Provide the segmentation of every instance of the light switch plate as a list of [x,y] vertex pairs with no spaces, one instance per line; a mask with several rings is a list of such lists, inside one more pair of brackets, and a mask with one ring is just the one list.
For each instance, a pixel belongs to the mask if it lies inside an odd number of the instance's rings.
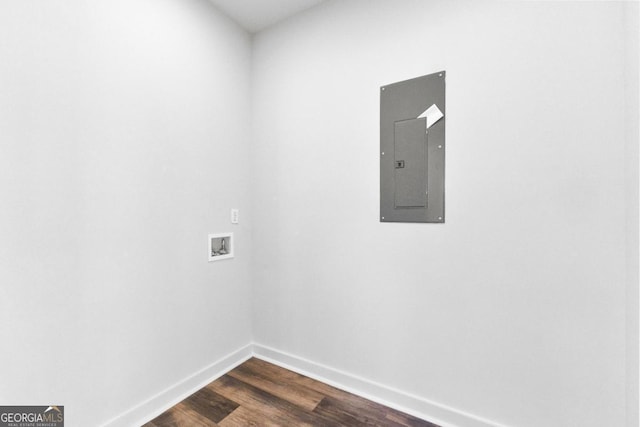
[[230,214],[230,219],[232,224],[238,224],[239,222],[239,209],[231,209]]

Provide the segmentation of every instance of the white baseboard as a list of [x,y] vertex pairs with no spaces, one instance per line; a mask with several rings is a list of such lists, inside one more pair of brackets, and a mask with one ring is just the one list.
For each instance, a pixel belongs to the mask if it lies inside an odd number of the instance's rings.
[[255,357],[312,378],[373,401],[445,427],[507,427],[501,424],[473,415],[457,409],[410,394],[321,364],[259,344],[253,343],[253,352]]
[[382,384],[281,351],[260,344],[250,343],[199,371],[105,423],[101,427],[123,427],[140,426],[151,420],[203,387],[252,357],[258,358],[381,404],[432,422],[443,427],[507,427],[503,425],[465,412]]
[[156,395],[130,409],[126,412],[106,422],[102,427],[122,427],[141,426],[154,418],[208,384],[242,363],[252,357],[252,344],[249,344],[222,358]]

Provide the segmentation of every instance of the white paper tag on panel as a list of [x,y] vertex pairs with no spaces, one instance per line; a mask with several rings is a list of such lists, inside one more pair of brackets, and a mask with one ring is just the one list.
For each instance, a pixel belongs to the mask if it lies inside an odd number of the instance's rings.
[[427,130],[434,124],[441,119],[444,115],[438,107],[434,103],[417,118],[426,118],[426,124]]

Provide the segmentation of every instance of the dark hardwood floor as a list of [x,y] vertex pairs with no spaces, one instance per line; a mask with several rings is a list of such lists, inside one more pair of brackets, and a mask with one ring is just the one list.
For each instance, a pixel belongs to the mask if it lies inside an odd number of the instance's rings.
[[197,392],[148,423],[143,427],[214,426],[226,427],[239,426],[379,426],[402,427],[438,427],[437,425],[376,403],[258,359],[252,358]]

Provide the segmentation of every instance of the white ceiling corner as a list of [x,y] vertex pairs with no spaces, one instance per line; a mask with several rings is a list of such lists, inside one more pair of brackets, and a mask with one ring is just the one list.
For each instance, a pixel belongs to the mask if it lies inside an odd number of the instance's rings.
[[237,22],[249,32],[254,33],[264,29],[278,22],[314,6],[325,0],[210,0],[217,8]]

